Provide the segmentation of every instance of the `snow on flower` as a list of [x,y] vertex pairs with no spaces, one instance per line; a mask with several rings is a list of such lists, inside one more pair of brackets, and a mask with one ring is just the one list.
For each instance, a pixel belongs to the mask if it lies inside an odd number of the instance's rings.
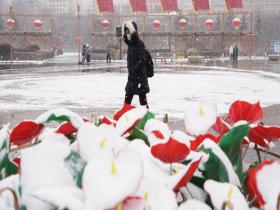
[[121,135],[123,135],[130,131],[145,115],[147,113],[147,109],[142,107],[137,107],[126,112],[119,118],[117,124],[116,123],[116,128],[117,132]]
[[90,161],[93,158],[100,156],[101,154],[105,156],[113,157],[127,142],[127,140],[123,139],[122,139],[114,128],[105,124],[103,124],[98,127],[90,123],[84,123],[80,128],[77,135],[77,142],[78,152],[86,161]]
[[249,192],[249,198],[254,200],[257,207],[264,207],[265,210],[269,210],[272,206],[275,207],[278,205],[280,193],[280,182],[278,176],[279,178],[280,170],[280,163],[272,160],[267,160],[262,162],[259,166],[255,167],[251,167],[248,172],[248,175],[246,179],[246,185]]
[[64,159],[69,155],[70,151],[69,147],[60,143],[52,141],[47,142],[43,142],[37,145],[21,151],[21,175],[22,197],[22,203],[30,209],[42,208],[47,204],[34,198],[31,194],[34,191],[42,188],[60,186],[75,186],[74,181],[64,164]]
[[[167,124],[155,118],[154,114],[145,108],[133,106],[126,104],[115,113],[112,121],[110,117],[100,116],[97,125],[85,120],[77,114],[67,109],[56,109],[45,112],[34,120],[23,120],[10,131],[9,124],[4,125],[0,131],[0,209],[10,210],[16,208],[14,201],[14,196],[18,199],[21,208],[44,210],[60,209],[79,210],[141,210],[145,209],[154,210],[186,210],[190,209],[209,210],[211,205],[218,210],[226,208],[248,210],[250,203],[265,210],[275,209],[279,199],[280,185],[278,179],[280,172],[279,161],[266,160],[254,167],[244,168],[242,160],[242,144],[246,139],[268,148],[275,141],[280,137],[280,127],[257,124],[262,118],[262,110],[259,103],[253,104],[242,101],[237,101],[232,104],[228,115],[216,117],[216,105],[209,103],[193,103],[187,105],[184,119],[185,129],[172,131]],[[21,171],[11,160],[20,161]],[[2,192],[3,188],[11,189],[14,195],[9,192]],[[17,146],[10,148],[10,141]],[[207,201],[207,193],[211,199]],[[218,137],[214,131],[219,132]]]

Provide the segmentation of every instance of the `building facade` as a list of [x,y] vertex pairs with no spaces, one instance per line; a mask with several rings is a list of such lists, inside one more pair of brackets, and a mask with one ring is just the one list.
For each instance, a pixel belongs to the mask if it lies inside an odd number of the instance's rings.
[[264,11],[262,12],[268,11],[266,12],[273,11],[280,11],[280,1],[278,0],[244,0],[244,6],[246,9],[250,9],[254,11]]

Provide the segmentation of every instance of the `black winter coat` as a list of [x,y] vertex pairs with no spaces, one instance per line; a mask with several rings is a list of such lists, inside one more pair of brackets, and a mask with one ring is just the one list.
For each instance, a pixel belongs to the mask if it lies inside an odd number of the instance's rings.
[[127,82],[125,90],[127,94],[131,94],[140,95],[149,93],[150,89],[149,88],[147,74],[147,68],[146,66],[147,62],[147,58],[144,43],[139,39],[138,35],[135,31],[131,37],[131,41],[128,40],[126,35],[124,35],[124,41],[128,46],[127,58],[128,78],[128,82]]

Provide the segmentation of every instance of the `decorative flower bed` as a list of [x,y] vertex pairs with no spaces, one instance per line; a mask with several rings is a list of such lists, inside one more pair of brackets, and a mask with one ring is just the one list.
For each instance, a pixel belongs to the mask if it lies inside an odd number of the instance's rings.
[[[166,123],[155,119],[153,112],[141,107],[136,107],[126,104],[114,114],[113,120],[106,116],[100,116],[93,122],[65,109],[50,110],[44,113],[34,120],[24,120],[11,129],[9,124],[4,125],[0,131],[0,209],[11,210],[15,209],[26,210],[53,210],[57,209],[80,210],[197,210],[221,209],[242,210],[252,209],[280,210],[280,163],[274,160],[262,159],[260,153],[271,153],[270,148],[274,146],[273,142],[280,139],[280,126],[264,126],[261,122],[263,111],[259,103],[253,104],[243,101],[235,101],[231,106],[227,115],[222,117],[217,116],[215,104],[197,103],[189,104],[186,108],[184,121],[185,131],[171,131]],[[249,147],[254,148],[260,160],[246,165],[243,160]]]

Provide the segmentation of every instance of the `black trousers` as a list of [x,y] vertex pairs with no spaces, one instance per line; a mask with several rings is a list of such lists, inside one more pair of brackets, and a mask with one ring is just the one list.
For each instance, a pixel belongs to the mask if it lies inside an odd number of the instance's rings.
[[[148,106],[146,94],[142,94],[140,95],[139,96],[139,101],[141,105],[146,105],[148,109]],[[132,100],[134,95],[132,94],[126,94],[125,97],[125,103],[130,104],[131,104]]]

